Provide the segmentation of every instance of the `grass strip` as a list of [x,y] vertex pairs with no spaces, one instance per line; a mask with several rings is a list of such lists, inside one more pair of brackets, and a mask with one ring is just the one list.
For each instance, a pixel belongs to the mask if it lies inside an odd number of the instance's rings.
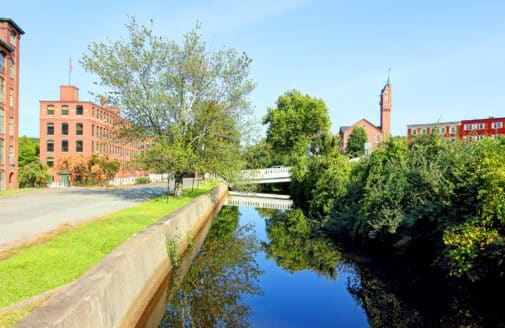
[[43,188],[19,188],[17,189],[13,189],[0,191],[0,197],[5,196],[9,196],[14,195],[27,193],[40,190]]
[[33,303],[27,304],[17,309],[7,313],[0,314],[0,328],[5,328],[15,326],[13,325],[27,316],[37,308],[45,302],[45,300],[40,300]]
[[193,191],[185,190],[182,198],[176,198],[170,197],[168,203],[165,196],[143,203],[138,206],[120,211],[103,217],[95,221],[76,226],[52,238],[41,243],[17,249],[9,258],[0,261],[0,309],[4,307],[30,297],[40,294],[57,287],[73,281],[78,278],[127,239],[163,217],[188,203],[197,197],[208,191],[218,184],[210,182],[202,185]]

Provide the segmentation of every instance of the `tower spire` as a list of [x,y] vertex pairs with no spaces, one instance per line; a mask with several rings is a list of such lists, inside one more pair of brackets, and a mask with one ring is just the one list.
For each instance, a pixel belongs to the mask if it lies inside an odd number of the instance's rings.
[[390,79],[391,67],[389,67],[388,72],[387,85],[391,84]]

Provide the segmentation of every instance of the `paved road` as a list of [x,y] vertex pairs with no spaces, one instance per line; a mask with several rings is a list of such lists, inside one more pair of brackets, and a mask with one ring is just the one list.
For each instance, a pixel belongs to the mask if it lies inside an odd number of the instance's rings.
[[[156,184],[113,189],[101,188],[78,188],[44,189],[22,194],[0,197],[0,250],[32,240],[48,231],[55,229],[66,223],[72,224],[93,219],[119,210],[135,206],[142,202],[166,193],[166,184]],[[191,186],[192,179],[184,179],[184,187]],[[173,184],[170,189],[173,190]]]

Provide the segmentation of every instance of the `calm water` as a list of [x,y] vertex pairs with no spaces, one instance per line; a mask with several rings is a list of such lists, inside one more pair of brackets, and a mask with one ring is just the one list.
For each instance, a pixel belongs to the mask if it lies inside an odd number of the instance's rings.
[[[398,263],[382,260],[371,261],[355,255],[345,254],[329,240],[313,233],[300,212],[295,210],[286,212],[248,208],[225,207],[214,222],[202,246],[196,245],[187,267],[175,278],[165,296],[167,305],[159,327],[398,327],[491,327],[502,326],[501,302],[493,302],[485,296],[479,299],[467,295],[467,291],[454,290],[442,282],[439,286],[433,282],[440,279],[429,272],[418,272],[414,275]],[[488,308],[494,303],[496,308],[486,315],[482,314],[482,308]],[[472,303],[480,304],[480,308]]]

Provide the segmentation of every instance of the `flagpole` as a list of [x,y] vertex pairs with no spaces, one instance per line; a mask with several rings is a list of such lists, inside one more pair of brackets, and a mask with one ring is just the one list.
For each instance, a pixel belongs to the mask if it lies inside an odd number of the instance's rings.
[[71,58],[69,58],[69,82],[68,84],[70,87],[71,83],[71,79],[72,67]]

